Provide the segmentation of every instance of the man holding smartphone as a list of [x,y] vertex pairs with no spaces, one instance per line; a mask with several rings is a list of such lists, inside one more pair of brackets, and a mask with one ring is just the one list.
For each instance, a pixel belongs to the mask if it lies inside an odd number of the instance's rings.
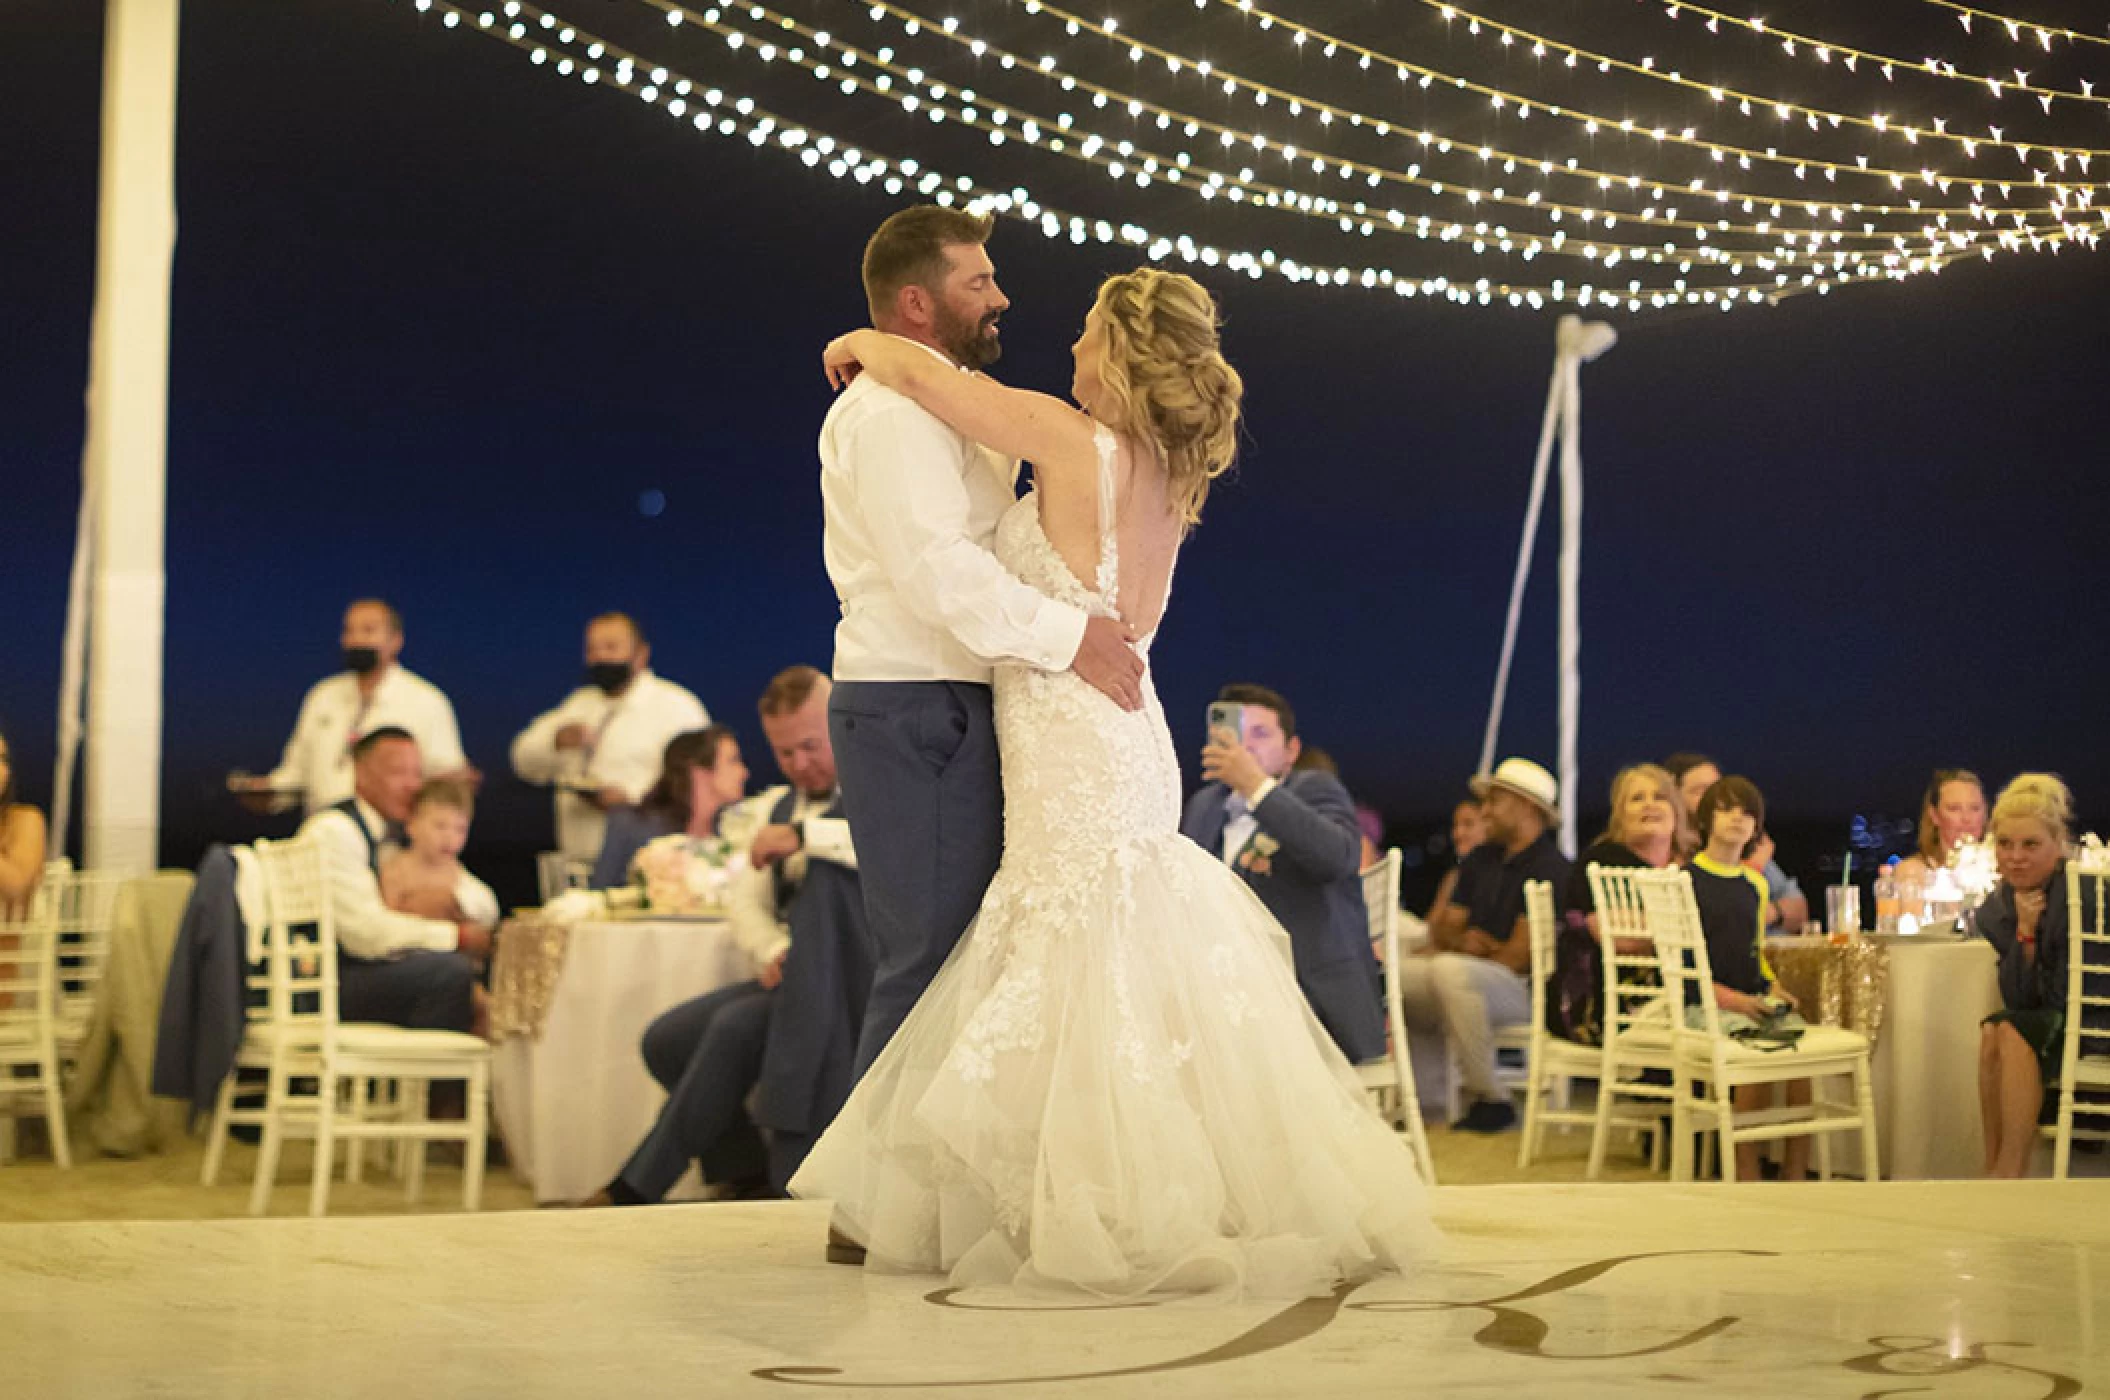
[[1349,794],[1338,778],[1326,772],[1294,769],[1302,749],[1292,708],[1280,694],[1256,684],[1226,685],[1209,709],[1209,740],[1201,753],[1205,787],[1188,802],[1181,832],[1220,857],[1237,872],[1289,933],[1297,982],[1322,1024],[1351,1062],[1371,1061],[1385,1053],[1385,1033],[1360,879],[1361,833]]

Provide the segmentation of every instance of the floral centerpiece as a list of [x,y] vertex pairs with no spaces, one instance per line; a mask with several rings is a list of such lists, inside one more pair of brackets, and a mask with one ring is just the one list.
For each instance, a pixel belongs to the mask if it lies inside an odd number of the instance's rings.
[[649,841],[635,856],[631,869],[633,884],[642,892],[645,906],[655,914],[690,915],[721,912],[728,900],[734,873],[734,844],[720,837],[693,838],[682,832]]

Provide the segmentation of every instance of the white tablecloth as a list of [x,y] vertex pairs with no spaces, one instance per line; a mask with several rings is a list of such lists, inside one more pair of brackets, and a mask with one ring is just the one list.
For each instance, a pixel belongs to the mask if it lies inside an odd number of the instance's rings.
[[[1980,1022],[2001,1006],[1994,953],[1987,942],[1928,938],[1881,939],[1886,971],[1882,979],[1880,1022],[1871,1068],[1882,1176],[1892,1179],[1974,1179],[1982,1174],[1984,1156],[1978,1088]],[[1857,1136],[1833,1134],[1833,1170],[1846,1175],[1864,1176]],[[1862,1029],[1868,1008],[1864,1006],[1848,1016],[1849,1028]],[[1809,940],[1793,940],[1802,955],[1811,952]],[[1847,1092],[1842,1080],[1830,1086],[1834,1098]],[[1807,998],[1812,990],[1805,975],[1799,989]],[[1866,989],[1856,986],[1851,996],[1866,996]],[[1777,951],[1776,966],[1789,966]]]
[[653,1019],[675,1005],[749,975],[751,968],[724,921],[637,920],[579,924],[570,930],[563,966],[539,1038],[515,1035],[498,1044],[493,1068],[493,1101],[510,1160],[544,1203],[580,1200],[606,1186],[651,1125],[665,1096],[644,1067],[639,1048],[641,1034]]
[[2001,1007],[1995,952],[1984,940],[1933,943],[1901,938],[1890,947],[1888,1009],[1871,1065],[1883,1175],[1892,1179],[1975,1179],[1983,1175],[1984,1151],[1978,1084],[1980,1023]]

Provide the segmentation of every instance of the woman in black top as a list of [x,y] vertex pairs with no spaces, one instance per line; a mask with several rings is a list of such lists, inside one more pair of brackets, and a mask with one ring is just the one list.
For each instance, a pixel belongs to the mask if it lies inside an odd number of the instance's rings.
[[[1685,825],[1677,785],[1667,770],[1649,763],[1622,769],[1613,782],[1609,826],[1575,864],[1564,898],[1556,949],[1556,967],[1548,982],[1545,1011],[1549,1033],[1582,1044],[1599,1044],[1602,1031],[1603,966],[1588,870],[1589,866],[1663,868],[1673,863],[1679,830]],[[1647,945],[1631,940],[1636,946],[1620,948],[1623,954],[1647,953]]]
[[[2055,1075],[2064,1046],[2071,921],[2063,857],[2070,830],[2072,798],[2062,782],[2049,774],[2023,774],[2001,792],[1989,822],[2002,881],[1976,912],[1976,926],[1998,953],[2003,1010],[1986,1019],[1981,1038],[1980,1089],[1988,1177],[2015,1178],[2026,1172],[2044,1102],[2044,1083]],[[2110,987],[2085,987],[2089,995],[2110,995]]]

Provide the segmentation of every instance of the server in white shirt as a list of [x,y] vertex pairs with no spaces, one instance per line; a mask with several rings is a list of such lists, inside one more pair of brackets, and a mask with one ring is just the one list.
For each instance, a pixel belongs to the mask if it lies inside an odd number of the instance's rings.
[[587,626],[584,647],[587,683],[571,693],[560,705],[536,718],[512,743],[513,770],[526,782],[554,787],[557,848],[568,857],[589,862],[598,856],[605,836],[607,808],[639,803],[658,777],[666,744],[676,735],[708,726],[711,717],[692,692],[655,674],[649,667],[650,648],[638,624],[625,613],[611,612],[593,618]]
[[413,735],[430,775],[476,782],[477,776],[464,755],[453,706],[441,689],[397,664],[404,640],[401,615],[387,602],[373,598],[354,601],[344,615],[341,637],[345,670],[316,683],[306,694],[279,766],[267,776],[236,775],[229,785],[251,805],[264,810],[283,810],[298,801],[307,813],[318,813],[345,801],[354,791],[352,748],[363,735],[391,726]]
[[[1139,708],[1142,671],[1129,628],[1046,597],[1011,575],[989,551],[996,524],[1015,499],[1015,466],[958,434],[906,397],[862,376],[845,389],[828,413],[820,438],[825,564],[840,601],[829,724],[857,845],[877,964],[857,1059],[859,1074],[876,1057],[972,920],[1001,854],[1002,800],[990,684],[993,663],[1010,660],[1050,671],[1073,670],[1128,709]],[[935,206],[916,206],[888,217],[866,246],[862,278],[876,328],[918,342],[967,372],[998,358],[998,318],[1007,306],[985,246],[993,220]]]
[[[842,809],[828,732],[829,680],[815,668],[800,665],[778,674],[760,701],[761,721],[787,785],[773,788],[727,815],[746,829],[749,868],[736,882],[729,911],[737,941],[750,957],[755,978],[700,996],[663,1014],[646,1030],[641,1047],[648,1069],[670,1094],[653,1128],[595,1204],[639,1204],[661,1200],[694,1159],[707,1182],[729,1184],[742,1194],[775,1194],[849,1088],[846,1077],[819,1125],[798,1124],[796,1156],[771,1155],[747,1106],[765,1071],[766,1046],[782,1045],[791,1070],[811,1078],[820,1057],[800,1052],[832,1034],[835,1019],[826,1014],[828,980],[787,974],[794,906],[821,863],[856,878],[857,856]],[[822,948],[808,947],[802,934],[799,966],[828,966]],[[829,930],[862,953],[866,934],[859,928]],[[845,1065],[855,1048],[847,1042],[837,1048]]]
[[500,912],[496,897],[485,883],[463,870],[454,895],[464,918],[455,923],[391,910],[383,901],[378,874],[383,851],[409,815],[423,776],[417,743],[405,730],[386,726],[362,737],[355,747],[355,791],[345,800],[306,819],[298,834],[321,844],[339,951],[339,1011],[342,1021],[382,1022],[415,1028],[469,1031],[479,1022],[484,994],[477,982],[478,965],[488,956]]

